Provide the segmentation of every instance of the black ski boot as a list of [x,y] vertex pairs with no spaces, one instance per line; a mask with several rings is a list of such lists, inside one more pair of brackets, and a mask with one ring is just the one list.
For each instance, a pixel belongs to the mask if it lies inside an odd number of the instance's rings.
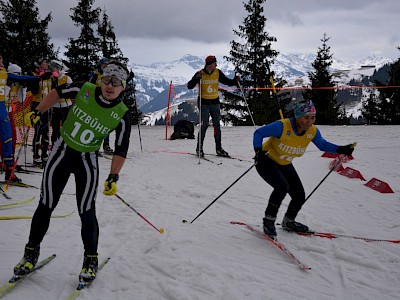
[[282,228],[287,231],[300,232],[305,232],[309,231],[309,227],[301,223],[295,221],[285,216],[283,219],[282,224]]
[[103,143],[103,152],[108,155],[112,155],[113,154],[113,150],[111,148],[109,144],[109,142],[105,141]]
[[84,257],[83,264],[79,278],[80,281],[90,282],[96,278],[96,273],[98,269],[98,255],[97,253],[95,254],[85,254]]
[[204,153],[203,149],[200,149],[200,151],[197,147],[196,150],[196,155],[199,156],[200,154],[200,157],[204,157]]
[[229,155],[224,149],[220,148],[216,149],[217,156],[228,157],[229,157]]
[[275,225],[275,218],[270,217],[266,217],[264,218],[263,219],[263,230],[266,235],[275,240],[277,235]]
[[40,252],[40,246],[31,246],[27,245],[26,244],[23,258],[20,261],[15,267],[14,270],[14,274],[20,276],[30,273],[36,264],[37,263]]
[[33,158],[33,166],[37,167],[42,168],[42,161],[40,156],[38,155],[34,155]]

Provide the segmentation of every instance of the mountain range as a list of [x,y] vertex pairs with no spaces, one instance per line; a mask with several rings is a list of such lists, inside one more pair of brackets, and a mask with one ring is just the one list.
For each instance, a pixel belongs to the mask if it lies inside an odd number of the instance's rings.
[[[197,95],[197,90],[187,90],[186,84],[196,72],[204,67],[204,58],[188,54],[179,59],[167,62],[157,62],[146,65],[131,63],[129,66],[135,74],[136,96],[138,108],[145,114],[149,114],[166,108],[168,104],[168,93],[170,85],[172,86],[171,105],[195,99]],[[300,86],[309,84],[308,72],[313,71],[312,64],[316,57],[315,54],[298,54],[279,54],[271,68],[277,76],[282,77],[288,82],[288,86]],[[370,56],[355,62],[347,62],[333,57],[333,62],[331,66],[331,71],[334,77],[334,81],[339,85],[348,85],[351,79],[359,80],[366,76],[371,76],[376,70],[389,63],[394,62],[391,59],[380,56]],[[217,57],[218,68],[224,72],[231,79],[234,75],[234,67],[222,57]]]

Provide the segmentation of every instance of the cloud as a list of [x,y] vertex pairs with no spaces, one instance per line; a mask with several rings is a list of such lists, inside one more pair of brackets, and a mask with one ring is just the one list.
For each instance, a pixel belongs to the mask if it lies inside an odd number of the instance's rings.
[[[214,53],[218,55],[228,55],[230,48],[229,42],[237,38],[233,33],[243,22],[247,14],[242,1],[228,0],[205,0],[201,1],[189,0],[150,1],[146,0],[96,0],[93,6],[105,9],[110,18],[122,50],[132,61],[142,61],[147,63],[163,60],[163,57],[174,57],[178,60],[183,54]],[[400,9],[400,0],[354,0],[350,1],[340,0],[323,1],[319,0],[267,0],[264,5],[264,14],[267,19],[265,30],[279,41],[272,46],[282,53],[301,52],[316,53],[324,33],[331,37],[330,44],[333,53],[337,54],[340,59],[360,59],[376,53],[395,59],[400,55],[396,47],[400,46],[398,13]],[[49,26],[49,33],[59,46],[65,45],[70,37],[78,37],[79,29],[74,26],[69,16],[72,12],[70,8],[76,6],[77,0],[54,1],[46,0],[37,0],[42,19],[47,13],[52,12],[53,21]],[[220,54],[215,51],[225,51]]]

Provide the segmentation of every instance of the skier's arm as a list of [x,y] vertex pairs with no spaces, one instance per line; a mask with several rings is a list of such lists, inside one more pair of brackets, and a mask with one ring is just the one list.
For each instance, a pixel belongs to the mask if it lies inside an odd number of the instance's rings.
[[219,82],[225,85],[232,86],[238,86],[238,80],[237,82],[236,77],[233,79],[228,78],[220,69],[219,72]]
[[57,103],[60,98],[60,97],[57,92],[56,89],[52,89],[49,93],[49,94],[45,96],[40,103],[36,108],[36,110],[40,111],[42,113],[53,107],[53,105]]
[[326,152],[333,153],[337,153],[336,151],[338,146],[325,140],[322,136],[318,128],[317,129],[316,135],[312,141],[317,147],[320,150]]
[[256,130],[253,135],[253,148],[256,149],[262,148],[263,139],[267,137],[271,137],[272,136],[278,138],[280,138],[282,134],[283,130],[283,123],[279,120],[278,120],[262,127]]

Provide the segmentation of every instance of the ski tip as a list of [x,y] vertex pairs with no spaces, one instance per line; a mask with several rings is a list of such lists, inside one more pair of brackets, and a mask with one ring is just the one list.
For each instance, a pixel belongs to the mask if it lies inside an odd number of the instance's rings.
[[21,277],[17,275],[13,275],[9,280],[9,283],[14,283],[20,279]]
[[88,284],[87,282],[81,281],[80,281],[76,289],[77,290],[81,290],[85,288]]

